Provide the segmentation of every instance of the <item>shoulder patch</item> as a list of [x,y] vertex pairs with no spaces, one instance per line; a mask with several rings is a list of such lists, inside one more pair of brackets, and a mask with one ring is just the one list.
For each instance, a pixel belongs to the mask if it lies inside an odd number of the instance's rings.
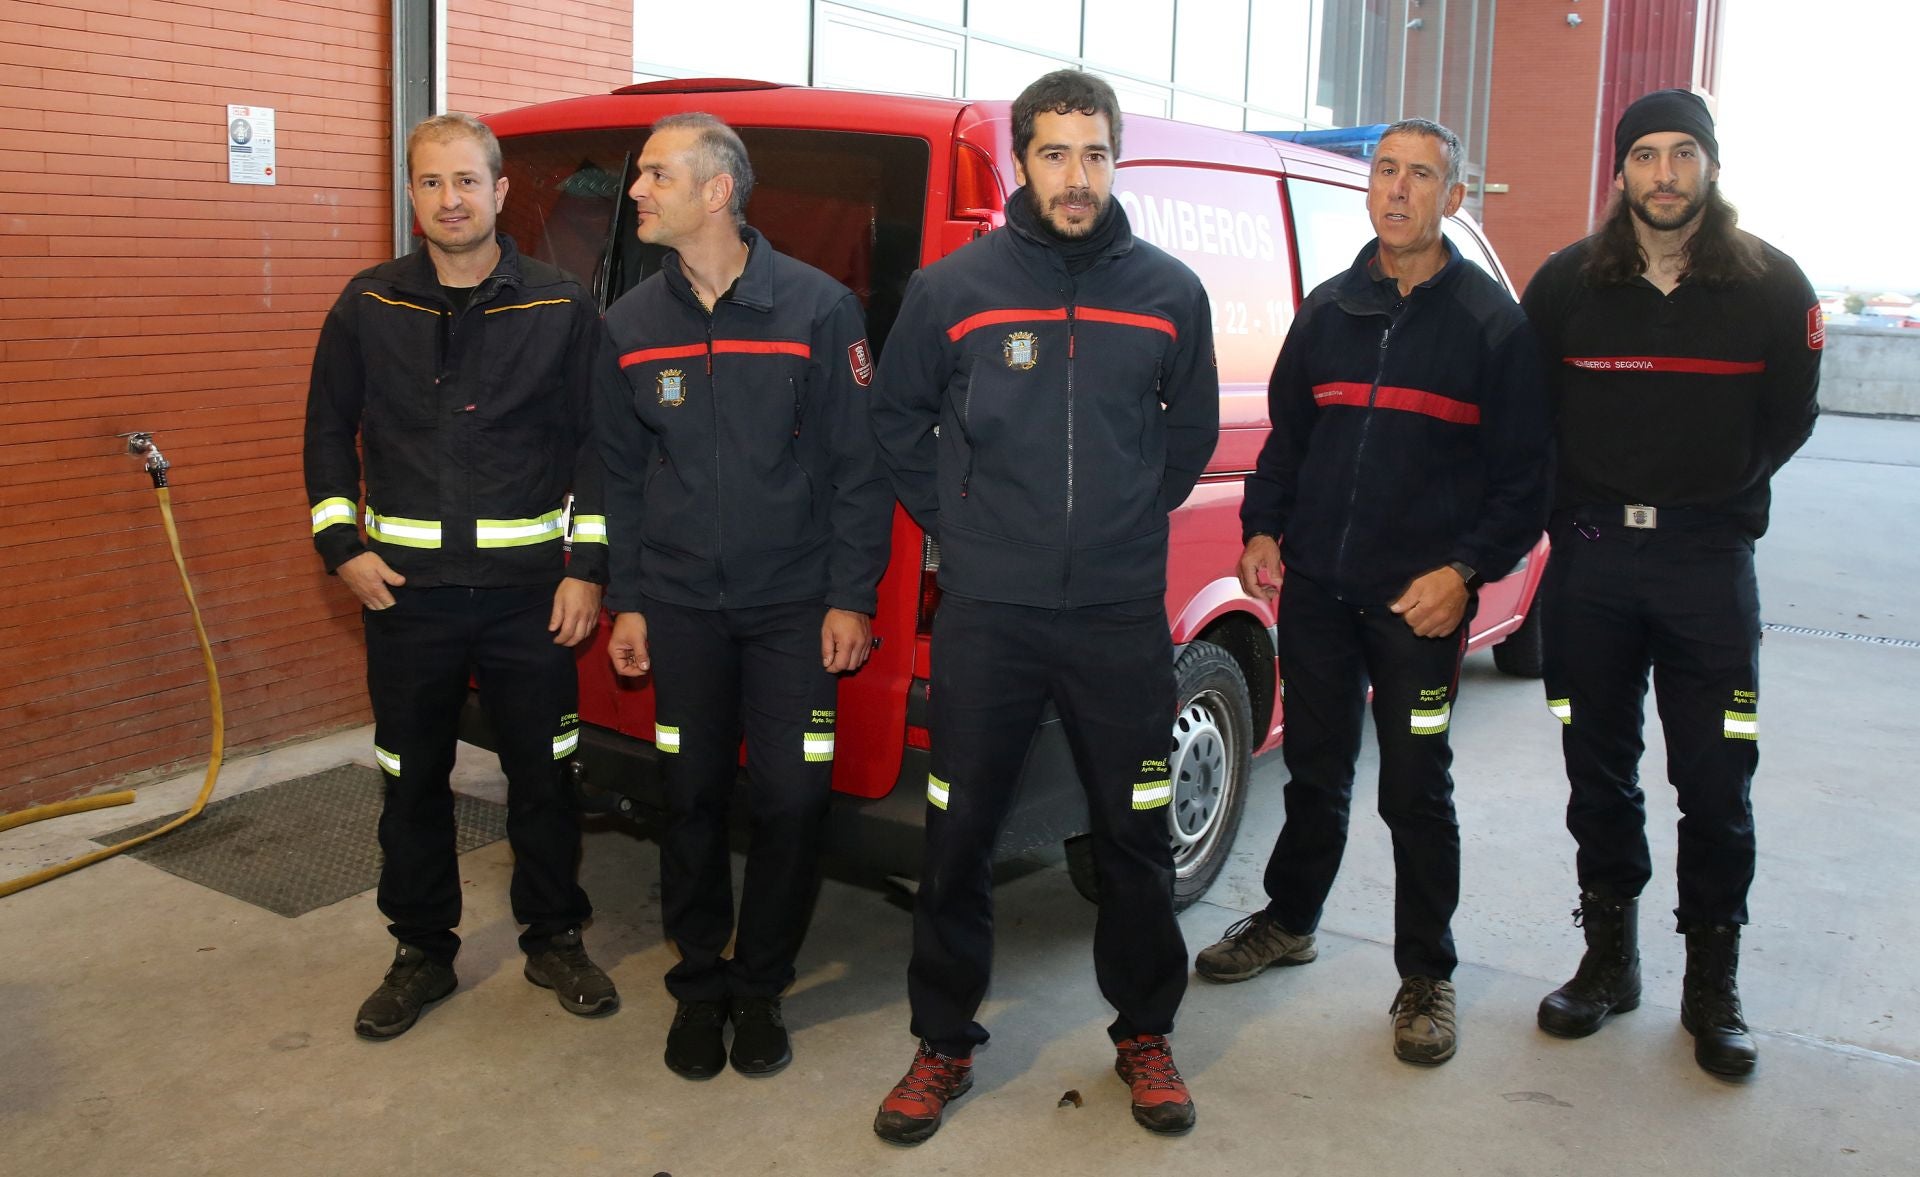
[[1807,345],[1810,350],[1821,351],[1824,346],[1824,317],[1820,306],[1817,302],[1808,310]]
[[873,367],[871,351],[867,338],[863,338],[848,346],[848,361],[853,378],[860,387],[869,387],[873,372]]

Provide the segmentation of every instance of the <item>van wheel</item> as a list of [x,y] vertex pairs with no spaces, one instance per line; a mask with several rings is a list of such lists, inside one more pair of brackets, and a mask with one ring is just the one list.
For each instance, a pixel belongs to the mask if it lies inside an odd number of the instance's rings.
[[1492,649],[1495,666],[1500,671],[1511,676],[1525,678],[1539,678],[1543,675],[1544,658],[1540,616],[1541,609],[1540,594],[1536,593],[1522,624]]
[[[1209,642],[1195,641],[1186,646],[1175,663],[1177,707],[1169,765],[1173,796],[1166,810],[1175,871],[1174,910],[1186,910],[1207,891],[1227,861],[1242,818],[1251,766],[1252,726],[1249,692],[1241,668],[1225,650]],[[1090,838],[1082,835],[1065,841],[1068,872],[1077,891],[1089,901],[1098,902],[1099,891]]]

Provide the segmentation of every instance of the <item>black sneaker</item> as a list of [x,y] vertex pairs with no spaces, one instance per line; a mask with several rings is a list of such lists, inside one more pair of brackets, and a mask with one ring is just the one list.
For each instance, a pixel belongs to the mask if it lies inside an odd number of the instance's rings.
[[562,1007],[579,1016],[600,1016],[617,1011],[620,1003],[616,988],[606,973],[591,961],[584,950],[579,928],[571,928],[550,940],[546,949],[529,955],[524,968],[524,978],[536,985],[553,991]]
[[398,1036],[413,1026],[426,1006],[449,995],[457,987],[457,978],[451,966],[435,960],[413,946],[400,944],[382,983],[362,1004],[357,1014],[354,1028],[357,1035],[368,1040],[384,1040]]
[[781,1003],[778,997],[736,997],[731,1002],[729,1014],[734,1034],[730,1057],[732,1068],[741,1074],[757,1077],[771,1075],[783,1069],[792,1059],[788,1032],[784,1025]]
[[727,1059],[723,1033],[727,1020],[727,1011],[724,1002],[714,1001],[680,1001],[668,1033],[664,1061],[669,1069],[687,1079],[705,1079],[714,1076],[726,1065]]

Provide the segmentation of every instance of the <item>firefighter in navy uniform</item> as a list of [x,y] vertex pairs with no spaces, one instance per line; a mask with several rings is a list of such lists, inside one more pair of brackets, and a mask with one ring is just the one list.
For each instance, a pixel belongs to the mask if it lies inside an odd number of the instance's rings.
[[1196,972],[1215,983],[1244,981],[1272,967],[1315,960],[1314,933],[1342,859],[1369,685],[1379,750],[1378,811],[1392,833],[1395,870],[1394,962],[1402,980],[1390,1008],[1395,1057],[1415,1064],[1444,1064],[1456,1051],[1453,916],[1459,896],[1460,837],[1452,799],[1450,718],[1479,582],[1505,575],[1537,540],[1546,517],[1550,442],[1547,405],[1533,336],[1512,296],[1447,242],[1442,226],[1464,197],[1461,144],[1452,131],[1428,120],[1409,119],[1387,128],[1374,154],[1365,204],[1376,234],[1347,271],[1316,288],[1302,304],[1276,363],[1268,390],[1273,427],[1248,480],[1241,513],[1245,544],[1238,570],[1244,592],[1278,600],[1278,652],[1285,694],[1286,820],[1265,870],[1266,908],[1237,923],[1195,959]]
[[[683,1078],[709,1078],[728,1063],[745,1075],[771,1075],[792,1058],[780,995],[791,983],[818,877],[821,826],[830,802],[838,678],[866,662],[878,582],[886,563],[892,502],[867,423],[865,390],[873,371],[857,296],[822,272],[777,252],[743,219],[754,178],[739,136],[712,115],[688,113],[659,120],[645,144],[632,188],[640,241],[670,248],[659,271],[618,300],[606,316],[619,370],[608,369],[595,403],[607,464],[614,626],[609,652],[618,675],[651,675],[669,822],[661,847],[663,929],[681,955],[664,980],[677,1005],[663,1060]],[[744,727],[752,832],[736,929],[727,823]]]
[[1154,1132],[1185,1132],[1195,1108],[1166,1043],[1186,983],[1185,948],[1173,909],[1173,871],[1166,813],[1174,679],[1164,600],[1169,513],[1188,497],[1218,437],[1218,392],[1206,293],[1191,270],[1133,234],[1111,190],[1122,122],[1112,89],[1094,75],[1068,70],[1041,77],[1013,103],[1013,147],[1021,188],[1007,198],[1007,225],[915,275],[890,338],[874,392],[874,423],[901,501],[940,546],[943,602],[933,622],[929,804],[909,982],[913,1032],[922,1040],[910,1070],[880,1106],[874,1131],[893,1143],[917,1143],[937,1131],[945,1105],[971,1087],[972,1052],[988,1035],[974,1017],[988,985],[992,950],[991,852],[1046,701],[1055,702],[1088,800],[1100,899],[1095,935],[1096,977],[1118,1015],[1109,1030],[1137,1121]]
[[1599,232],[1548,259],[1522,299],[1546,352],[1558,414],[1559,470],[1549,563],[1541,595],[1548,706],[1560,720],[1570,793],[1566,822],[1575,840],[1586,953],[1573,979],[1542,1001],[1537,1022],[1556,1036],[1581,1037],[1640,1001],[1636,900],[1652,875],[1638,771],[1650,668],[1680,810],[1676,918],[1687,943],[1681,1014],[1702,1068],[1721,1075],[1749,1074],[1758,1055],[1744,1022],[1736,985],[1738,941],[1756,858],[1749,785],[1757,763],[1759,614],[1753,552],[1767,525],[1770,478],[1806,440],[1814,423],[1822,329],[1816,295],[1792,259],[1742,231],[1718,189],[1718,148],[1706,103],[1688,91],[1663,89],[1632,103],[1615,129],[1615,203]]
[[[357,274],[329,313],[316,350],[307,409],[305,467],[316,548],[363,604],[377,760],[385,776],[378,903],[399,943],[392,968],[355,1019],[361,1037],[386,1039],[408,1030],[425,1006],[454,990],[461,896],[449,775],[454,763],[457,725],[471,677],[495,734],[509,787],[508,832],[514,856],[511,896],[529,981],[554,990],[564,1008],[581,1016],[613,1012],[619,1003],[612,982],[585,954],[579,927],[592,910],[576,879],[581,835],[565,779],[579,734],[573,648],[595,631],[606,564],[599,460],[588,431],[594,354],[602,338],[592,298],[565,273],[522,255],[494,226],[507,192],[498,143],[484,123],[454,113],[425,120],[408,137],[409,197],[425,243],[416,252]],[[568,490],[573,493],[571,563],[563,545]],[[364,449],[365,539],[357,525]]]

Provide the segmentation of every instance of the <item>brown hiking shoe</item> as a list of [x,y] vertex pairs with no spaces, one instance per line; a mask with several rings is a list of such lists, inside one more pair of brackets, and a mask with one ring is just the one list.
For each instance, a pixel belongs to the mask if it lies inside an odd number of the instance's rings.
[[874,1131],[881,1139],[897,1144],[910,1145],[920,1143],[935,1133],[940,1127],[945,1106],[967,1092],[972,1086],[971,1057],[953,1058],[939,1054],[922,1039],[909,1070],[881,1104],[874,1122]]
[[1425,1065],[1437,1065],[1453,1057],[1457,1046],[1455,1010],[1455,991],[1450,981],[1421,976],[1404,978],[1390,1010],[1393,1020],[1395,1055],[1404,1061]]
[[1265,910],[1252,914],[1228,928],[1223,939],[1200,952],[1195,959],[1195,971],[1201,978],[1220,983],[1238,982],[1257,976],[1271,966],[1288,966],[1309,963],[1317,957],[1314,935],[1294,935],[1281,928]]

